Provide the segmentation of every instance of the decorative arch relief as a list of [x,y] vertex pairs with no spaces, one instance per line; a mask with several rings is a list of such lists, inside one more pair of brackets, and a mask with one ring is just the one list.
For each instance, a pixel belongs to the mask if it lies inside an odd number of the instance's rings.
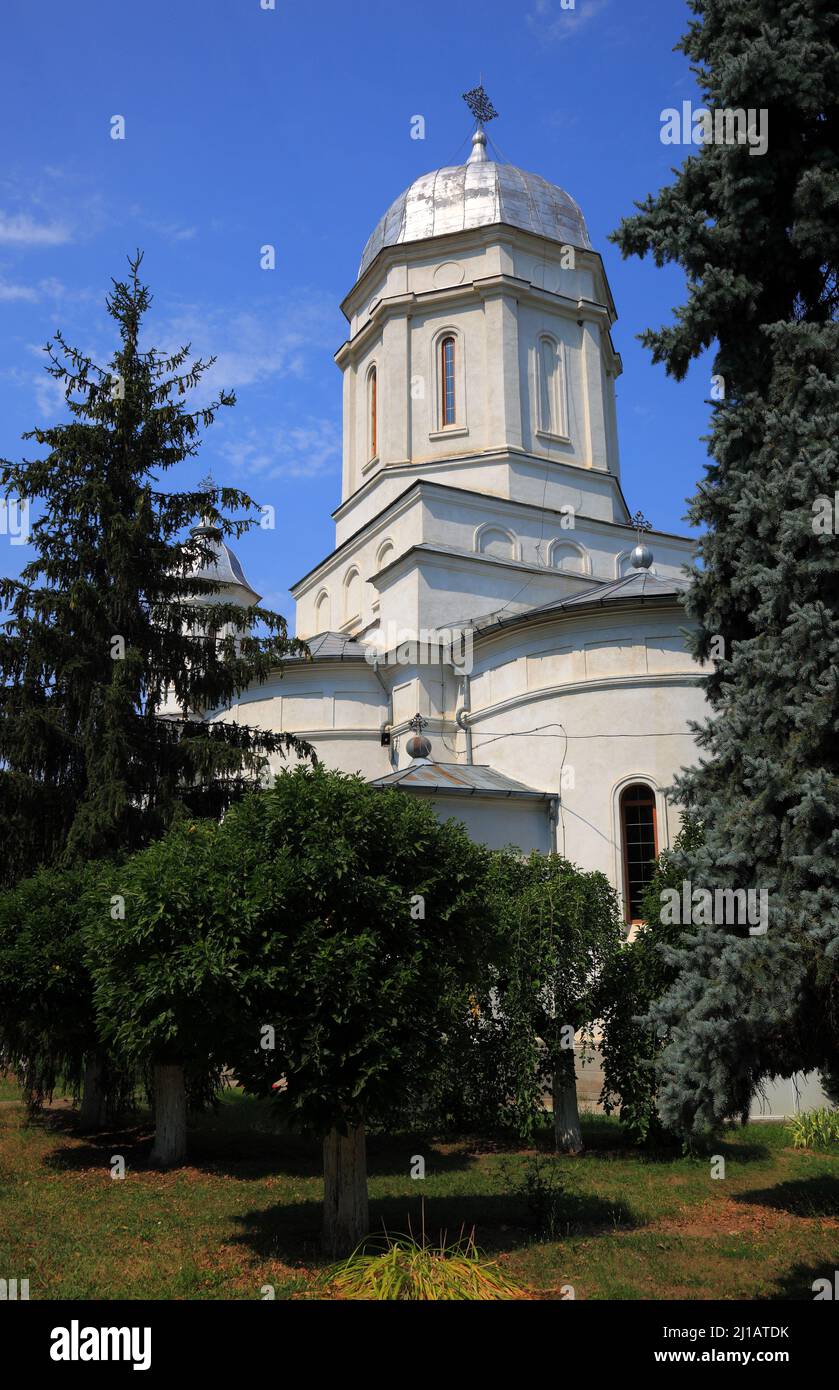
[[553,543],[550,549],[550,564],[552,568],[565,572],[586,575],[591,573],[591,560],[587,551],[581,546],[567,540],[560,540]]
[[328,589],[323,589],[318,594],[315,601],[314,614],[314,632],[318,633],[330,630],[331,626],[331,597]]
[[359,571],[354,568],[349,571],[344,580],[344,618],[346,622],[361,616],[361,577]]
[[487,555],[493,558],[512,560],[517,559],[517,550],[516,541],[513,533],[502,527],[489,523],[479,527],[475,535],[474,545],[477,553]]

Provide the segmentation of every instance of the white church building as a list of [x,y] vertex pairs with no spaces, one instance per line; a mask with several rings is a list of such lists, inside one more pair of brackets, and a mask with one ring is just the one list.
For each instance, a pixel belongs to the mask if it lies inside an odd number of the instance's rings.
[[[693,544],[685,537],[647,530],[642,545],[621,488],[615,389],[622,362],[610,335],[617,314],[600,254],[592,248],[581,209],[566,192],[541,177],[488,158],[486,133],[479,122],[467,162],[418,177],[386,210],[366,243],[355,282],[342,304],[349,331],[335,358],[343,376],[343,472],[334,548],[293,585],[297,635],[309,644],[312,661],[289,661],[280,676],[242,694],[234,715],[250,725],[295,733],[310,741],[325,764],[431,800],[440,816],[461,819],[473,837],[491,846],[558,851],[584,868],[603,870],[621,895],[627,923],[633,922],[652,858],[672,842],[679,820],[664,791],[695,754],[688,723],[703,716],[701,673],[685,646],[686,615],[679,601]],[[249,605],[257,600],[230,548],[220,544],[214,577],[227,580],[229,596]]]
[[[343,472],[334,548],[294,584],[297,636],[307,641],[312,660],[295,659],[218,716],[306,738],[324,764],[429,800],[442,818],[458,818],[474,839],[492,846],[558,852],[583,868],[603,871],[619,894],[628,931],[639,918],[639,905],[655,856],[673,842],[680,820],[665,791],[697,754],[688,724],[706,716],[701,670],[687,651],[684,568],[693,556],[691,539],[654,530],[630,513],[621,487],[615,388],[622,364],[610,334],[617,315],[600,254],[591,245],[582,211],[567,192],[538,175],[488,159],[486,134],[479,119],[468,162],[418,177],[385,211],[364,248],[355,282],[343,302],[349,335],[335,356],[343,378]],[[817,1076],[771,1082],[755,1100],[752,1115],[779,1116],[826,1103]],[[216,537],[217,563],[207,572],[225,584],[225,599],[249,606],[259,600],[231,549]],[[581,1099],[596,1103],[601,1076],[580,1077]]]

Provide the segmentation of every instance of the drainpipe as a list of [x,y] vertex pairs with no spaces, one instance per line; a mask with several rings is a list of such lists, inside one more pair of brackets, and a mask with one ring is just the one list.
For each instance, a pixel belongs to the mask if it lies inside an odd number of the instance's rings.
[[549,806],[550,834],[551,847],[553,854],[559,854],[559,817],[560,797],[555,795],[550,797]]
[[473,762],[473,748],[471,727],[468,721],[468,716],[471,711],[470,678],[468,674],[464,674],[462,678],[462,685],[461,694],[462,700],[460,708],[456,712],[456,724],[464,731],[465,740],[466,763],[471,766]]

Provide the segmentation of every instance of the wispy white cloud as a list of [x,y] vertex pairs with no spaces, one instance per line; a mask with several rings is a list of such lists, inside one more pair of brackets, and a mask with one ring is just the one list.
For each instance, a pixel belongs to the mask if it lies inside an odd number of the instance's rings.
[[53,246],[63,244],[70,240],[71,234],[67,224],[57,221],[39,222],[27,213],[8,214],[0,211],[0,244],[27,246]]
[[151,227],[167,240],[177,242],[195,239],[198,229],[194,226],[185,226],[175,223],[151,223]]
[[266,479],[320,476],[339,472],[341,455],[341,433],[336,421],[328,418],[309,417],[292,426],[281,425],[263,429],[251,428],[220,444],[219,451],[236,473],[249,477],[258,475]]
[[305,375],[310,354],[319,357],[336,342],[335,308],[322,292],[303,291],[278,304],[273,297],[257,308],[250,306],[230,311],[208,310],[205,306],[189,305],[151,329],[150,336],[169,352],[189,341],[194,355],[206,358],[215,355],[217,360],[204,377],[197,399],[202,401],[222,388],[234,389],[263,384],[284,377],[300,378]]
[[54,424],[61,420],[66,422],[67,412],[65,391],[61,382],[44,372],[32,377],[36,406],[40,417],[43,421]]
[[587,25],[608,6],[611,0],[573,0],[573,8],[563,8],[560,0],[533,0],[533,7],[527,16],[527,24],[538,36],[541,41],[562,42],[572,37]]
[[11,302],[15,301],[38,302],[45,300],[57,301],[86,301],[93,297],[91,291],[84,289],[72,289],[54,277],[42,278],[36,282],[26,283],[10,281],[0,275],[0,301]]

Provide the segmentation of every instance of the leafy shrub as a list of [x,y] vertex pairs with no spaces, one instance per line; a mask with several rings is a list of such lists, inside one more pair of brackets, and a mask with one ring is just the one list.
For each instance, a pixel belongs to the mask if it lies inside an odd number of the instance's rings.
[[656,1066],[669,1038],[668,1033],[652,1024],[647,1016],[654,1003],[664,995],[678,974],[667,949],[677,947],[686,928],[661,921],[661,895],[665,888],[680,888],[684,874],[680,856],[702,844],[702,826],[687,813],[672,850],[661,852],[642,904],[644,924],[611,960],[601,982],[600,1010],[603,1021],[602,1047],[604,1078],[601,1101],[607,1114],[617,1110],[628,1138],[637,1145],[658,1145],[673,1139],[659,1121]]
[[502,1171],[509,1191],[523,1198],[540,1237],[547,1240],[555,1240],[567,1219],[569,1199],[564,1176],[558,1164],[546,1158],[536,1155],[525,1160],[524,1164],[513,1169],[509,1164],[502,1164]]

